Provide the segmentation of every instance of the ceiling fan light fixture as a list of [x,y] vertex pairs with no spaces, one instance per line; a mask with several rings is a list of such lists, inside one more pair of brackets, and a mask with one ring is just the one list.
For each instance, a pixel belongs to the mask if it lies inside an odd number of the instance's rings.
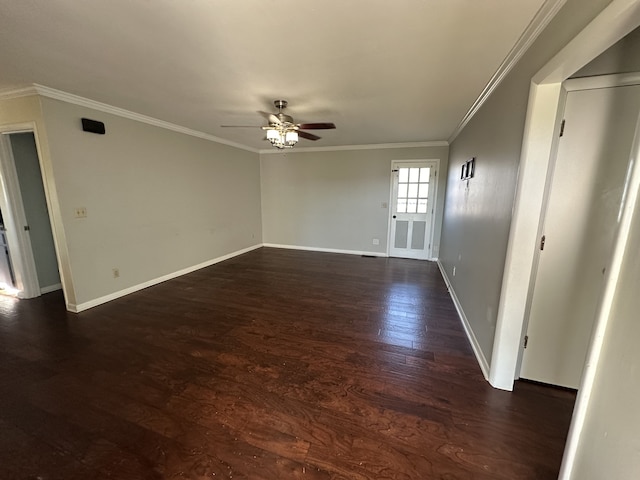
[[291,147],[297,143],[299,139],[297,131],[287,131],[285,135],[285,142],[287,146],[291,146]]
[[276,142],[279,142],[281,137],[279,131],[275,129],[270,129],[268,130],[267,131],[267,138],[272,144]]
[[[313,141],[322,138],[306,131],[308,129],[336,129],[335,124],[329,122],[296,124],[292,117],[283,113],[283,109],[287,107],[287,101],[283,100],[277,100],[273,102],[279,113],[258,112],[268,119],[269,125],[257,127],[266,132],[266,139],[270,142],[273,147],[280,149],[289,149],[294,147],[298,142],[300,138]],[[247,125],[222,125],[222,127],[245,127],[256,128],[255,126]]]

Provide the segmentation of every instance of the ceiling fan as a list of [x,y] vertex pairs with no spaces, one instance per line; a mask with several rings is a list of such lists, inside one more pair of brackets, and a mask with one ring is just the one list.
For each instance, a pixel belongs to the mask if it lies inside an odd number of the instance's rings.
[[271,143],[275,147],[279,149],[291,148],[298,142],[299,138],[315,141],[322,138],[303,130],[332,129],[336,129],[335,124],[326,122],[320,123],[308,123],[296,124],[291,116],[282,113],[289,103],[285,100],[275,100],[274,105],[278,109],[278,113],[259,112],[268,119],[269,125],[260,127],[243,125],[222,125],[222,127],[231,128],[260,128],[266,131],[266,137]]

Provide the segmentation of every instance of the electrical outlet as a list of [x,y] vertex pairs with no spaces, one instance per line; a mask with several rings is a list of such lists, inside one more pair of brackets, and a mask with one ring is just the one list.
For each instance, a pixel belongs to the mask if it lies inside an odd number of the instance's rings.
[[379,243],[380,243],[378,238],[373,238],[372,243],[374,245],[379,245]]
[[119,278],[120,276],[119,268],[113,268],[112,272],[113,274],[113,278]]
[[388,208],[388,203],[386,202],[382,202],[381,204],[381,208],[386,209]]
[[87,211],[86,207],[77,207],[75,210],[75,218],[86,218],[87,216]]

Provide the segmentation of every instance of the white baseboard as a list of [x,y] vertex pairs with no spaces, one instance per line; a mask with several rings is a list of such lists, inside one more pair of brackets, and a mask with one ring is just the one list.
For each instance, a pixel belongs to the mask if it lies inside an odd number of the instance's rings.
[[436,262],[445,281],[448,290],[459,316],[464,329],[469,340],[479,365],[486,380],[489,381],[489,376],[490,366],[485,357],[465,314],[461,304],[454,290],[446,272],[440,260]]
[[77,313],[108,302],[146,288],[181,276],[212,265],[259,248],[264,245],[258,244],[216,258],[151,280],[142,283],[80,304],[67,304],[67,310]]
[[312,247],[291,245],[279,244],[264,243],[262,246],[266,247],[287,249],[298,250],[311,251],[331,253],[348,254],[355,255],[363,255],[381,257],[387,257],[386,253],[363,251],[336,249],[328,248]]
[[41,294],[44,294],[63,289],[62,288],[61,282],[56,284],[51,285],[44,287],[40,287],[40,290]]

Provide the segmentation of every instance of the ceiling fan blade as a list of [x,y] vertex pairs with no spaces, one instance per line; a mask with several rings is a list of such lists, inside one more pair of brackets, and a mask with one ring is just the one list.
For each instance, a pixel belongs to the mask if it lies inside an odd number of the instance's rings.
[[226,128],[262,128],[262,126],[248,125],[222,125],[219,127]]
[[321,137],[315,135],[310,133],[299,130],[297,131],[299,136],[306,139],[315,141],[321,138]]
[[259,111],[260,114],[269,121],[270,124],[279,124],[283,123],[281,121],[276,114],[271,113],[262,111]]
[[297,126],[301,129],[335,129],[336,127],[334,123],[330,123],[326,122],[327,123],[310,123],[300,124]]

